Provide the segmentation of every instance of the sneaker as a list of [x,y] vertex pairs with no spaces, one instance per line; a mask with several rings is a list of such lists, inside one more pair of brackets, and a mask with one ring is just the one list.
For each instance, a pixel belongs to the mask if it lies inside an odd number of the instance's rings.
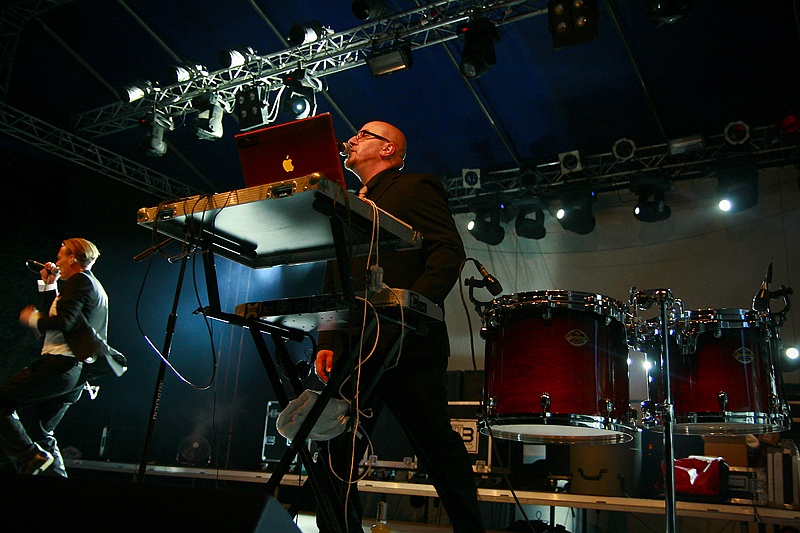
[[54,461],[53,455],[44,450],[39,450],[23,465],[20,471],[24,474],[35,475],[41,474],[41,473],[52,465]]

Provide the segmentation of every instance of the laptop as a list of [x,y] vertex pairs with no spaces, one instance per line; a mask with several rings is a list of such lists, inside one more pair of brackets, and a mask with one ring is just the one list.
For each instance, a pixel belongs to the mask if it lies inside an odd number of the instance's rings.
[[328,179],[339,184],[346,190],[341,157],[338,152],[333,126],[332,116],[328,112],[317,116],[237,134],[235,138],[246,186],[250,187],[298,178],[317,172],[324,174]]

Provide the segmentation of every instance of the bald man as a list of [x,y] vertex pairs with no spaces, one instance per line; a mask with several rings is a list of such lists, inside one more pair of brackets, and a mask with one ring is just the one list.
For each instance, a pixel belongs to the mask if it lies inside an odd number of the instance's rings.
[[[406,138],[399,129],[388,123],[376,121],[368,123],[348,141],[351,148],[344,166],[360,179],[366,198],[423,234],[423,243],[420,249],[397,252],[381,252],[379,264],[384,269],[383,282],[391,288],[410,289],[426,297],[443,308],[445,298],[458,279],[459,270],[465,258],[464,248],[449,209],[445,188],[439,177],[428,174],[406,174],[402,172],[407,149]],[[447,369],[449,353],[449,341],[445,322],[429,324],[426,330],[406,333],[397,365],[387,370],[362,409],[373,408],[375,416],[360,418],[360,428],[369,435],[380,408],[388,407],[404,431],[421,465],[429,475],[446,510],[455,532],[484,532],[478,505],[474,473],[461,436],[451,429],[447,400]],[[351,456],[360,461],[367,444],[365,438],[353,439],[352,433],[346,433],[320,447],[325,454],[329,448],[335,473],[346,479]],[[351,348],[340,334],[320,333],[315,369],[320,379],[326,381],[339,354],[349,354]],[[352,272],[356,294],[364,293],[366,268],[375,263],[375,258],[360,257],[354,261]],[[382,322],[378,352],[363,369],[364,379],[374,370],[369,364],[382,363],[381,352],[391,346],[392,327]],[[341,483],[341,495],[348,495],[361,518],[357,487]],[[341,291],[334,274],[335,265],[331,264],[326,275],[326,290]],[[326,525],[318,519],[319,530],[326,531]]]

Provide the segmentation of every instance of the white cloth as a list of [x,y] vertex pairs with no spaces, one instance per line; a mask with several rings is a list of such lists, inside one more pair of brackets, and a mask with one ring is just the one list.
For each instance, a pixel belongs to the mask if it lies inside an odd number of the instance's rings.
[[[327,441],[343,433],[348,421],[349,404],[344,400],[332,398],[327,404],[309,434],[308,438],[317,441]],[[318,392],[311,390],[306,390],[297,398],[291,401],[278,417],[276,424],[278,432],[287,439],[293,440],[301,425],[305,420],[308,413],[315,404],[319,396]]]

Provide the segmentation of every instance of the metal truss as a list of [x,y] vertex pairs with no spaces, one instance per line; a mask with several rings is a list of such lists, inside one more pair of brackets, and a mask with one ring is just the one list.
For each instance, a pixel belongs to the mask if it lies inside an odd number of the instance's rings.
[[157,112],[172,116],[179,116],[193,111],[192,100],[201,94],[215,92],[230,110],[233,106],[235,92],[243,86],[256,84],[266,88],[267,92],[277,91],[284,86],[283,75],[302,67],[308,76],[319,78],[364,65],[367,57],[373,52],[403,42],[413,50],[442,43],[457,38],[456,30],[457,24],[468,20],[470,16],[482,14],[499,26],[546,13],[546,8],[534,8],[535,0],[440,0],[345,31],[328,35],[319,41],[298,46],[265,56],[253,55],[245,65],[199,74],[189,81],[154,89],[144,98],[133,103],[115,103],[73,116],[74,130],[88,137],[97,137],[136,126],[138,118],[148,112]]
[[159,198],[182,198],[200,193],[194,188],[139,164],[29,115],[0,101],[0,131],[45,151],[98,172],[121,182],[154,195]]
[[578,172],[564,172],[559,161],[539,165],[480,173],[480,189],[465,184],[463,175],[444,179],[451,209],[454,214],[480,211],[501,204],[508,206],[542,206],[565,195],[582,192],[600,193],[628,189],[633,190],[650,180],[663,179],[669,182],[709,177],[722,165],[754,164],[760,168],[800,164],[800,135],[790,135],[773,126],[752,129],[747,143],[735,146],[727,142],[722,134],[706,138],[703,148],[692,152],[672,154],[667,143],[636,149],[634,156],[626,161],[619,160],[611,152],[595,155],[580,155],[582,169]]

